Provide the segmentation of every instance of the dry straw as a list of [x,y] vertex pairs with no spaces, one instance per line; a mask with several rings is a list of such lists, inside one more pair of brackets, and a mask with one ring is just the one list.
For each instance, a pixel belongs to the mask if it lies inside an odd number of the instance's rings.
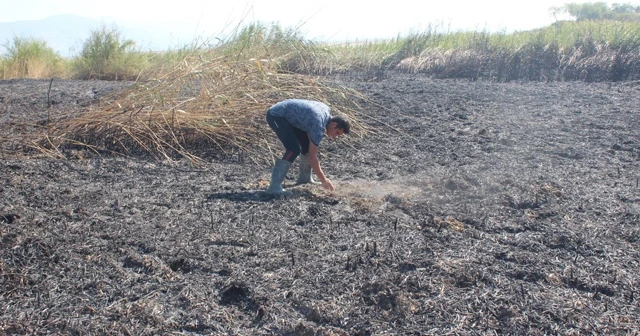
[[148,153],[159,159],[187,158],[197,163],[203,155],[241,151],[253,158],[263,158],[273,138],[264,119],[267,108],[279,100],[290,98],[312,99],[322,101],[330,105],[334,114],[342,114],[354,121],[354,133],[361,136],[367,131],[358,114],[359,106],[366,98],[351,89],[336,86],[325,80],[304,75],[278,72],[275,63],[264,59],[253,59],[246,61],[233,61],[223,57],[207,60],[195,56],[186,58],[170,71],[153,80],[137,82],[84,113],[58,120],[53,120],[45,138],[38,141],[36,147],[46,153],[56,153],[64,147],[81,145],[96,151],[107,151],[125,154]]

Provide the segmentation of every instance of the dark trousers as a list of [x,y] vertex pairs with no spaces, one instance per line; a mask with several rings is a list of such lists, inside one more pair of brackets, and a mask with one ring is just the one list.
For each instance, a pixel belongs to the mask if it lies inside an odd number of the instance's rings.
[[266,117],[267,122],[284,146],[286,150],[282,158],[282,159],[293,163],[299,154],[307,155],[310,141],[307,132],[295,127],[284,118],[282,117],[274,117],[268,111]]

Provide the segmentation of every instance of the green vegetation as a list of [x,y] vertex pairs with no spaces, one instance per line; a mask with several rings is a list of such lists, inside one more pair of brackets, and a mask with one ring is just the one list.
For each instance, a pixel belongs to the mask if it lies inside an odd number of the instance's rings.
[[123,39],[116,28],[108,29],[102,26],[102,28],[91,32],[89,39],[84,44],[80,56],[73,63],[73,68],[77,78],[88,79],[104,79],[113,80],[122,79],[131,80],[135,79],[138,75],[147,65],[147,59],[142,53],[135,50],[135,41]]
[[62,58],[51,48],[47,45],[46,41],[36,39],[28,38],[15,37],[11,44],[5,46],[7,50],[6,55],[0,59],[0,79],[21,78],[42,78],[58,76],[65,72],[65,64]]
[[596,3],[570,3],[552,10],[555,14],[571,16],[576,21],[559,21],[548,27],[531,31],[508,33],[447,31],[439,27],[431,27],[409,35],[386,40],[366,41],[341,44],[319,44],[306,40],[298,30],[257,23],[244,26],[223,39],[213,41],[196,41],[180,49],[161,52],[142,52],[136,49],[135,42],[122,37],[116,28],[92,31],[78,56],[69,60],[62,59],[42,41],[16,38],[7,55],[0,59],[0,78],[30,77],[35,78],[60,77],[82,79],[128,80],[159,78],[166,78],[176,66],[190,57],[198,57],[206,62],[253,61],[262,64],[275,65],[274,72],[318,75],[357,71],[376,73],[387,70],[392,70],[427,73],[437,77],[484,79],[503,81],[520,80],[584,80],[591,81],[640,79],[638,66],[640,49],[640,5]]
[[404,40],[404,45],[399,52],[391,56],[395,61],[391,63],[397,70],[428,73],[438,77],[455,78],[486,79],[502,81],[521,80],[545,81],[554,80],[616,81],[640,78],[640,23],[613,21],[567,21],[556,23],[548,27],[532,31],[511,33],[461,32],[450,34],[439,34],[434,31],[419,33]]

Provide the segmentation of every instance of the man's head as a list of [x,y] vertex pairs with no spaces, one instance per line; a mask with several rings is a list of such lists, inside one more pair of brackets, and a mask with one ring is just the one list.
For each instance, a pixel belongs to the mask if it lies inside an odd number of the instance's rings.
[[326,129],[326,133],[329,137],[334,138],[339,136],[343,134],[350,134],[350,123],[348,119],[344,117],[340,116],[335,116],[331,118],[331,119]]

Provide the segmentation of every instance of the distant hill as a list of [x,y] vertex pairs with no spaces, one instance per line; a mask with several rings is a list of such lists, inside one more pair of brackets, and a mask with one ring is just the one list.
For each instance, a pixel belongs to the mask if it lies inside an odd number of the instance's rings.
[[84,43],[90,35],[92,30],[96,30],[104,26],[108,28],[116,26],[123,38],[135,41],[137,46],[144,50],[165,50],[185,45],[193,40],[193,33],[190,34],[187,27],[174,25],[150,26],[127,22],[111,21],[102,21],[74,15],[58,15],[39,20],[4,22],[0,22],[0,54],[4,54],[6,50],[5,46],[11,42],[15,36],[37,38],[46,41],[48,45],[65,57],[72,57],[79,54]]

